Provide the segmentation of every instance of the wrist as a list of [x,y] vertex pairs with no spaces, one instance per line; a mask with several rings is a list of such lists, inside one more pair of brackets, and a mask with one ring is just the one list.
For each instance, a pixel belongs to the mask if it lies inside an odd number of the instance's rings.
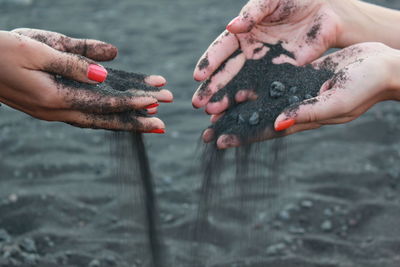
[[400,50],[398,50],[392,49],[392,53],[388,58],[388,64],[390,71],[390,77],[388,86],[388,90],[392,96],[391,99],[400,101]]
[[342,48],[350,46],[355,44],[375,40],[370,40],[368,31],[375,26],[369,13],[370,11],[368,7],[363,2],[356,0],[327,0],[330,7],[337,16],[337,34],[336,43],[333,45],[337,48]]
[[400,11],[386,8],[358,0],[327,0],[327,2],[338,18],[337,35],[336,48],[342,48],[359,43],[368,42],[379,42],[394,48],[400,49],[400,37],[394,33],[398,31],[398,25],[400,22]]

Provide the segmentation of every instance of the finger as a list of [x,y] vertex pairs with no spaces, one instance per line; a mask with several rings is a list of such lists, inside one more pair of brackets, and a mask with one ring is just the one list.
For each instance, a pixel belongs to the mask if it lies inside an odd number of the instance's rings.
[[167,82],[165,78],[159,75],[147,75],[139,73],[128,72],[120,70],[117,70],[113,69],[111,74],[118,76],[119,79],[122,79],[128,81],[132,83],[144,83],[150,86],[155,87],[160,87],[164,86],[168,83]]
[[158,87],[162,87],[166,85],[167,83],[166,79],[164,77],[157,75],[151,75],[144,78],[144,82],[151,86]]
[[160,102],[169,103],[173,102],[174,97],[173,96],[172,92],[168,90],[164,89],[161,89],[163,90],[152,92],[148,92],[148,94],[152,96],[158,100]]
[[224,116],[225,113],[221,113],[221,114],[212,115],[210,118],[210,122],[213,124],[215,124],[220,118]]
[[342,111],[340,107],[344,107],[341,99],[337,97],[333,96],[334,91],[330,91],[319,96],[302,102],[299,106],[290,108],[283,113],[279,115],[275,122],[275,130],[280,131],[287,129],[287,127],[291,127],[295,124],[311,123],[323,120],[327,120],[335,117],[341,115]]
[[209,102],[206,107],[206,113],[209,114],[219,114],[226,110],[229,106],[229,100],[227,96],[224,96],[221,101],[213,103],[214,102]]
[[304,124],[299,124],[292,127],[286,130],[283,134],[283,136],[287,136],[304,131],[312,130],[320,128],[322,125],[318,123],[302,123]]
[[71,38],[62,34],[54,32],[34,29],[22,28],[11,31],[28,37],[29,37],[38,41],[44,43],[53,48],[60,51],[69,53],[78,54],[91,59],[98,61],[108,61],[114,59],[118,53],[118,49],[114,46],[110,44],[96,40],[86,39],[79,39]]
[[[275,8],[276,4],[272,3],[270,1],[250,0],[242,9],[239,16],[234,19],[228,24],[227,29],[230,32],[236,34],[245,33],[251,31],[254,26],[259,23],[267,16],[271,14]],[[272,2],[278,2],[277,0]]]
[[221,65],[221,64],[239,49],[239,44],[238,40],[235,35],[228,33],[230,32],[225,31],[213,42],[198,62],[194,72],[194,79],[197,81],[203,81],[210,77]]
[[106,69],[100,65],[89,59],[78,55],[67,53],[61,52],[43,44],[38,43],[37,49],[40,55],[38,58],[38,62],[40,70],[51,73],[56,74],[78,81],[86,83],[95,83],[104,82],[109,74]]
[[53,117],[47,120],[56,121],[62,121],[73,125],[78,127],[85,128],[102,129],[124,131],[130,131],[162,133],[165,128],[165,124],[161,120],[157,118],[153,118],[139,117],[132,113],[118,113],[102,115],[86,113],[78,111],[61,111],[54,113]]
[[156,98],[148,94],[143,93],[121,92],[114,92],[110,94],[110,92],[104,92],[103,90],[93,91],[80,89],[78,90],[64,87],[61,93],[64,98],[64,102],[66,102],[68,106],[67,108],[71,108],[87,112],[102,114],[135,110],[140,110],[154,107],[158,102]]
[[[49,75],[44,75],[40,72],[32,72],[32,78],[36,77],[37,81],[35,85],[37,87],[49,88],[48,91],[55,92],[56,96],[59,100],[56,108],[61,109],[73,109],[83,111],[90,113],[96,113],[101,114],[128,111],[135,109],[138,110],[153,108],[159,105],[156,97],[147,92],[134,90],[123,91],[109,90],[105,89],[102,87],[89,85],[85,87],[78,83],[66,83],[66,80],[62,78],[52,77]],[[55,102],[52,98],[50,102]],[[37,73],[41,74],[43,75],[37,75]]]
[[239,72],[246,62],[246,58],[244,54],[240,53],[235,57],[228,60],[219,71],[214,74],[210,79],[202,84],[193,96],[192,101],[193,106],[199,108],[205,106],[216,92],[227,85]]
[[233,135],[222,135],[218,138],[217,143],[217,147],[220,149],[226,149],[235,147],[239,147],[241,144],[239,138]]
[[222,149],[226,149],[236,147],[238,147],[242,145],[254,143],[272,139],[282,137],[282,134],[280,133],[275,132],[272,128],[268,127],[265,130],[255,135],[250,138],[244,139],[246,138],[242,138],[242,140],[238,137],[234,135],[230,135],[224,134],[219,137],[217,141],[217,144],[218,148]]
[[149,108],[151,109],[147,109],[147,114],[152,115],[154,115],[158,113],[158,109],[156,108]]
[[250,100],[252,101],[257,100],[258,97],[255,91],[251,90],[239,90],[235,97],[235,101],[238,103],[241,103]]
[[207,143],[209,143],[213,141],[214,137],[214,130],[212,129],[206,129],[203,133],[202,137],[204,142]]

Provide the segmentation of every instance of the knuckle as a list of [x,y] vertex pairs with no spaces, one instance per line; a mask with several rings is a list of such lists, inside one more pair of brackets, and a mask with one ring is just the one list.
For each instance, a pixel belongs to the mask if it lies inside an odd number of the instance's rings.
[[306,122],[313,122],[318,121],[319,117],[319,114],[317,113],[315,109],[312,108],[308,110],[306,118]]
[[52,92],[49,92],[45,93],[41,93],[39,97],[37,99],[38,102],[40,107],[48,109],[55,109],[62,108],[63,106],[63,102],[61,98],[57,93]]
[[108,104],[111,108],[116,108],[120,106],[121,106],[121,102],[118,98],[114,97],[112,97],[107,100]]

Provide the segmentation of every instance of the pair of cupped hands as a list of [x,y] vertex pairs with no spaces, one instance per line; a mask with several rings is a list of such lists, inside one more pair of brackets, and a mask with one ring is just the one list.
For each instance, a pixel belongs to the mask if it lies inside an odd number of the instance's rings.
[[[275,64],[289,63],[300,66],[309,64],[318,69],[329,60],[337,75],[346,75],[347,78],[339,83],[333,79],[325,82],[312,105],[306,103],[300,104],[296,112],[284,112],[276,119],[275,130],[287,135],[302,131],[319,128],[324,125],[345,123],[354,120],[378,102],[398,98],[397,85],[393,75],[394,67],[392,63],[393,58],[400,59],[400,52],[380,43],[364,43],[353,45],[343,26],[343,21],[338,11],[326,0],[251,0],[228,26],[226,30],[213,42],[200,60],[194,72],[194,79],[200,82],[207,81],[205,86],[194,94],[192,102],[195,108],[204,108],[211,117],[211,122],[215,123],[229,107],[230,103],[226,97],[214,103],[209,100],[238,73],[247,61],[260,59],[268,53],[268,48],[264,44],[275,44],[281,41],[284,48],[293,53],[294,59],[283,55],[273,60]],[[68,88],[55,82],[54,73],[81,82],[94,84],[104,82],[107,76],[107,70],[96,62],[113,60],[118,52],[114,46],[95,40],[74,39],[58,33],[31,29],[17,29],[10,32],[0,32],[0,45],[2,49],[0,64],[0,101],[14,108],[40,119],[50,121],[60,121],[84,128],[96,128],[154,133],[164,133],[165,124],[155,116],[134,118],[140,123],[131,124],[124,116],[128,110],[147,110],[148,114],[155,115],[160,102],[173,102],[173,96],[170,91],[163,89],[146,92],[133,88],[125,92],[75,89]],[[224,135],[219,137],[217,144],[222,149],[242,145],[239,138]],[[167,82],[162,76],[151,75],[137,81],[155,87],[163,87]],[[258,97],[253,91],[244,90],[237,92],[235,102],[254,101]],[[331,47],[348,47],[337,52],[321,57]],[[213,131],[209,129],[203,133],[203,138],[206,142],[213,139]],[[317,24],[317,35],[311,40],[308,35]],[[227,61],[233,53],[237,53],[239,48],[240,54]],[[255,141],[262,141],[266,136]],[[219,68],[223,63],[225,68]]]

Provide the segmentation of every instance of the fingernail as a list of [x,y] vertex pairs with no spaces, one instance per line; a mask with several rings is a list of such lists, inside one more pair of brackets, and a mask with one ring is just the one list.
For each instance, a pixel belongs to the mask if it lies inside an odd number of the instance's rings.
[[165,133],[165,129],[157,129],[153,130],[146,132],[143,133],[149,133],[160,134],[164,134]]
[[159,102],[168,103],[173,103],[173,100],[169,101],[161,101]]
[[161,83],[163,84],[156,85],[156,87],[162,87],[166,85],[166,83]]
[[234,24],[240,19],[240,16],[239,16],[235,18],[227,25],[226,30],[227,28],[228,32],[233,25]]
[[104,82],[106,79],[108,74],[107,70],[103,67],[95,64],[91,64],[88,69],[87,76],[90,80],[98,82]]
[[150,105],[146,107],[145,108],[145,109],[149,109],[158,107],[160,104],[159,103],[155,103]]
[[152,112],[148,112],[148,115],[154,115],[158,113],[159,112],[156,111]]
[[278,123],[278,124],[275,129],[277,131],[282,131],[286,130],[294,125],[295,125],[295,120],[293,119],[288,119],[286,120]]

